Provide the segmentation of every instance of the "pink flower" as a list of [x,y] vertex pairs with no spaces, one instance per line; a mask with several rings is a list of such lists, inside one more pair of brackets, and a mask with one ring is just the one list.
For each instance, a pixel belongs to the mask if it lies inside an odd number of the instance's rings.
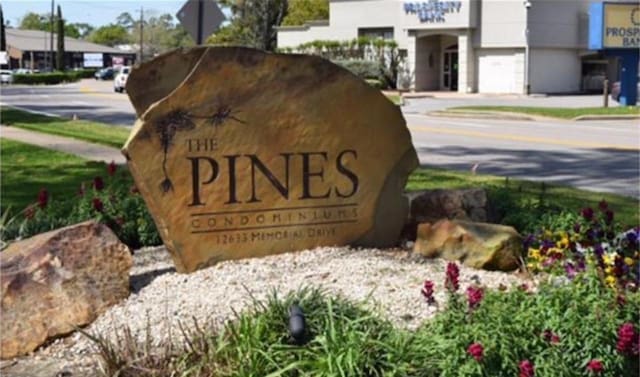
[[468,286],[466,294],[467,292],[468,303],[469,309],[472,310],[476,309],[482,300],[484,295],[484,290],[480,287]]
[[108,164],[107,169],[108,175],[112,177],[115,175],[117,168],[117,166],[113,160]]
[[459,288],[459,269],[456,263],[448,262],[446,269],[446,273],[445,286],[451,293],[456,292]]
[[43,209],[47,206],[49,197],[48,192],[45,188],[41,188],[41,189],[38,194],[38,206],[42,209]]
[[535,369],[533,363],[528,360],[524,360],[520,362],[519,367],[520,372],[519,377],[534,377],[535,373]]
[[542,335],[544,339],[552,344],[558,344],[560,341],[560,337],[549,329],[545,329]]
[[620,327],[618,331],[618,338],[616,348],[619,353],[627,355],[633,355],[638,353],[638,333],[637,335],[633,324],[629,322],[627,322]]
[[430,305],[434,303],[435,303],[435,298],[433,297],[434,291],[434,284],[433,282],[429,280],[425,280],[423,287],[421,291],[422,294]]
[[587,370],[593,374],[600,374],[604,369],[603,365],[601,361],[597,359],[591,359],[587,364]]
[[104,183],[101,177],[98,176],[94,178],[93,182],[93,186],[96,191],[101,191],[104,187]]
[[478,362],[482,361],[483,355],[484,350],[482,345],[479,343],[473,343],[468,347],[467,352],[470,355]]

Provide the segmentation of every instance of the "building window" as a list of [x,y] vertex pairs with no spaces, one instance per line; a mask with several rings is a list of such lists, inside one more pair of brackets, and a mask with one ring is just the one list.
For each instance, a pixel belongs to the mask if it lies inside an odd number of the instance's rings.
[[381,38],[387,40],[394,40],[394,32],[393,27],[387,27],[383,28],[358,28],[358,37],[365,37],[374,39]]

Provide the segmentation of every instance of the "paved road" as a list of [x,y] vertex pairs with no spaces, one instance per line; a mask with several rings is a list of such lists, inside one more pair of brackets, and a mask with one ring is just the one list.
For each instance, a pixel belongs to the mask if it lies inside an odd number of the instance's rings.
[[[558,121],[521,121],[439,118],[422,115],[428,111],[452,106],[478,104],[512,104],[536,106],[597,106],[600,96],[568,96],[564,97],[523,98],[519,97],[483,97],[439,99],[429,98],[409,100],[403,110],[422,164],[459,170],[469,170],[478,163],[477,172],[541,181],[566,184],[590,190],[613,192],[640,198],[640,128],[637,121],[586,121],[580,122]],[[112,92],[111,82],[84,81],[78,84],[52,87],[3,87],[1,102],[39,111],[96,120],[117,125],[132,125],[136,117],[126,95]]]

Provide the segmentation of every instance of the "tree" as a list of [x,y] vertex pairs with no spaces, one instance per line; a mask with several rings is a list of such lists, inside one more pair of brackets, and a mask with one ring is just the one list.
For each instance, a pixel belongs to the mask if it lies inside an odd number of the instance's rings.
[[222,44],[241,45],[271,51],[275,50],[277,46],[277,33],[275,28],[281,25],[287,14],[288,6],[288,0],[221,0],[220,3],[224,6],[230,7],[233,16],[230,25],[219,30],[217,34],[208,38],[207,43],[218,44]]
[[130,13],[126,12],[123,12],[118,16],[116,20],[116,24],[121,26],[125,28],[130,31],[134,28],[136,22]]
[[39,14],[32,12],[28,12],[21,20],[20,24],[19,29],[33,30],[37,30],[50,31],[51,27],[46,14]]
[[111,24],[100,27],[93,31],[89,37],[89,40],[94,43],[107,45],[112,46],[119,44],[129,43],[131,40],[130,36],[125,28],[122,26],[114,24]]
[[292,0],[289,4],[288,14],[284,19],[281,25],[303,25],[305,22],[315,20],[329,20],[329,0]]
[[80,32],[77,27],[73,24],[68,24],[64,21],[64,34],[66,37],[75,38],[80,38]]
[[5,26],[3,14],[3,10],[0,4],[0,51],[6,51],[6,43]]
[[57,40],[56,63],[56,69],[59,71],[64,71],[65,67],[64,61],[65,63],[64,54],[65,56],[64,40],[65,32],[64,21],[62,17],[61,8],[59,4],[57,7],[57,21],[56,19],[57,27]]
[[[95,29],[93,26],[86,23],[74,23],[69,25],[69,26],[73,26],[78,32],[78,37],[84,39],[88,37]],[[64,30],[69,36],[68,30]]]

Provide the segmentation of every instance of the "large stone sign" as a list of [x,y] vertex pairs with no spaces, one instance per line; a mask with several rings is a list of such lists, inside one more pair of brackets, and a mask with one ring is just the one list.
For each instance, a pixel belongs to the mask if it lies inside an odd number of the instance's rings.
[[144,64],[129,76],[127,90],[139,118],[123,150],[134,178],[154,218],[164,242],[172,255],[178,271],[188,272],[228,259],[259,256],[326,245],[389,246],[396,242],[407,215],[408,204],[402,193],[409,173],[417,166],[418,160],[401,112],[378,91],[347,71],[319,57],[272,54],[245,48],[221,47],[200,47],[188,50],[177,50]]

